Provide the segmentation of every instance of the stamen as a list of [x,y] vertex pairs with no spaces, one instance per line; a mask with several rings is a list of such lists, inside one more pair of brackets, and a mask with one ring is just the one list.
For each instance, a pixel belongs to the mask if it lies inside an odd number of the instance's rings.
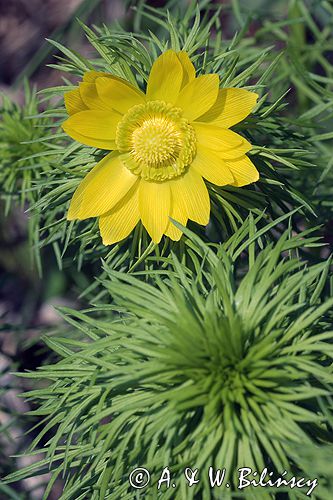
[[128,111],[118,126],[116,140],[119,151],[125,154],[121,157],[127,167],[134,173],[147,180],[161,181],[173,178],[183,174],[195,155],[196,149],[196,139],[194,130],[183,116],[180,109],[160,101],[153,101],[143,105],[135,106]]

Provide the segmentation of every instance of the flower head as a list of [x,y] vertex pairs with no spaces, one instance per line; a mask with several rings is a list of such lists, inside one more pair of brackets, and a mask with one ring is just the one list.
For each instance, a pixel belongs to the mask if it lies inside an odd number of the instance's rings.
[[85,74],[78,88],[65,94],[66,107],[70,116],[63,124],[64,131],[74,139],[86,145],[112,151],[103,158],[85,177],[74,194],[68,213],[68,219],[85,219],[91,217],[99,217],[99,225],[104,244],[111,244],[127,237],[140,220],[155,243],[159,242],[163,234],[177,241],[183,233],[171,223],[170,216],[185,226],[190,219],[204,226],[209,222],[210,202],[207,188],[203,179],[220,186],[225,185],[243,186],[258,180],[258,172],[246,154],[252,148],[248,141],[229,129],[248,115],[256,104],[257,94],[238,88],[219,89],[219,79],[217,74],[195,76],[195,69],[186,52],[168,50],[154,62],[149,76],[146,93],[122,79],[110,74],[92,71]]

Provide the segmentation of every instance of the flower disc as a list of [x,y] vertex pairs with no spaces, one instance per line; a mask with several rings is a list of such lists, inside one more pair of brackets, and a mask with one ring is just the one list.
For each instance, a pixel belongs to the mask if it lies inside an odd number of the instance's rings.
[[182,115],[182,110],[162,101],[152,101],[145,104],[132,107],[120,122],[117,129],[116,139],[117,147],[122,154],[122,159],[127,168],[145,180],[152,181],[163,181],[177,177],[184,173],[194,157],[196,150],[196,139],[194,129]]

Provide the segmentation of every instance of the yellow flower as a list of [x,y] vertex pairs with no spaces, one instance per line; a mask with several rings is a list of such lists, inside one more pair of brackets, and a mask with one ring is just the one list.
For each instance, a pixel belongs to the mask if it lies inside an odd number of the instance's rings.
[[259,176],[255,167],[246,154],[251,148],[250,142],[228,128],[244,119],[254,108],[258,95],[245,89],[233,88],[219,89],[219,78],[217,74],[209,74],[195,77],[195,69],[186,52],[168,50],[154,61],[148,81],[146,94],[126,81],[110,74],[91,71],[85,74],[78,88],[65,94],[66,108],[70,116],[63,124],[64,131],[74,139],[86,145],[113,151],[108,154],[88,173],[75,192],[67,216],[69,220],[99,217],[99,225],[103,243],[107,245],[121,240],[128,236],[140,220],[156,244],[164,234],[177,241],[183,233],[171,223],[169,216],[185,226],[190,219],[204,226],[209,222],[210,202],[207,188],[203,179],[219,186],[226,185],[241,186],[257,181]]

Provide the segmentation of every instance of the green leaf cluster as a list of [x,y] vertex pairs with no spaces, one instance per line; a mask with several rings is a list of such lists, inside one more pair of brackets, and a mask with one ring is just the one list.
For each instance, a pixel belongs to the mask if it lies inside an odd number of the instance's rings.
[[26,202],[34,202],[36,198],[34,194],[36,187],[35,182],[43,176],[51,168],[47,159],[47,155],[55,146],[45,136],[47,129],[46,121],[43,117],[30,118],[38,113],[38,101],[35,89],[30,87],[26,80],[24,87],[24,104],[21,106],[12,101],[7,95],[0,95],[0,148],[1,158],[0,181],[0,197],[4,204],[7,215],[13,202],[18,200],[23,207]]
[[[332,409],[331,405],[333,334],[331,327],[333,298],[327,298],[326,280],[330,262],[308,265],[295,257],[301,245],[309,248],[319,244],[317,238],[306,234],[295,236],[285,232],[276,244],[271,243],[261,250],[258,246],[259,233],[253,219],[249,219],[227,243],[210,248],[198,237],[186,230],[188,253],[191,257],[192,266],[182,264],[174,254],[169,257],[170,271],[156,270],[149,273],[151,283],[144,283],[140,277],[115,271],[106,265],[107,278],[102,283],[110,297],[109,305],[101,304],[86,312],[64,310],[70,324],[82,333],[81,339],[69,334],[64,337],[52,336],[45,339],[47,345],[59,355],[60,361],[25,376],[49,381],[49,385],[26,394],[40,405],[32,413],[43,417],[44,426],[32,446],[37,447],[46,432],[54,428],[54,436],[39,450],[47,453],[44,460],[10,476],[10,481],[51,469],[54,478],[64,475],[65,485],[61,500],[82,498],[101,499],[134,498],[128,480],[129,472],[136,467],[146,467],[152,474],[153,482],[145,491],[145,498],[215,498],[207,477],[190,490],[184,479],[185,466],[207,471],[209,467],[226,468],[229,481],[236,490],[237,468],[246,466],[261,471],[265,466],[277,474],[287,470],[290,474],[301,475],[306,458],[302,448],[331,449]],[[170,466],[177,487],[159,492],[155,484],[164,466]],[[271,493],[256,491],[256,498],[272,498]],[[302,497],[290,490],[289,499]],[[241,255],[247,253],[246,265]],[[52,480],[45,494],[52,488]]]

